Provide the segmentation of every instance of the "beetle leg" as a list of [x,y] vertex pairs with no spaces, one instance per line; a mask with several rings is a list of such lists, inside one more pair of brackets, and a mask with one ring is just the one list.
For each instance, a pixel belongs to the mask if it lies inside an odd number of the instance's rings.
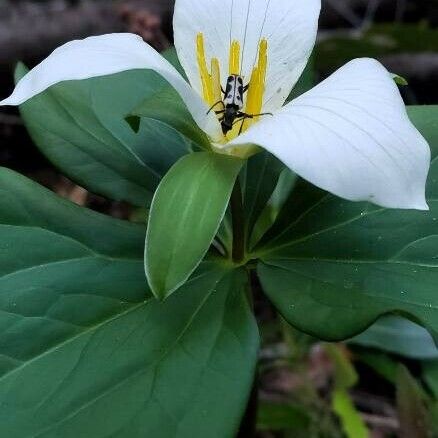
[[238,112],[237,115],[240,119],[242,117],[247,119],[251,119],[255,116],[242,112]]
[[242,121],[239,131],[239,135],[241,135],[242,131],[243,131],[244,123],[246,119],[244,116],[242,119]]
[[256,117],[268,115],[273,116],[273,114],[271,113],[259,113],[261,114],[256,114],[252,115],[252,117]]
[[233,123],[234,126],[235,124],[240,122],[241,121],[245,119],[245,117],[240,117],[236,119],[235,119]]
[[218,101],[208,110],[207,114],[209,114],[215,107],[221,103],[224,103],[222,102],[224,101],[220,100]]
[[252,118],[262,116],[269,115],[273,116],[273,114],[272,113],[268,113],[252,114],[247,114],[239,111],[238,116],[243,116],[247,118],[252,119]]

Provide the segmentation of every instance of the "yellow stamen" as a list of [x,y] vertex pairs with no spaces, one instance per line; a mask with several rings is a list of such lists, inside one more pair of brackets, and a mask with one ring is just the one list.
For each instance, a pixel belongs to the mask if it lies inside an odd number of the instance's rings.
[[[265,85],[267,70],[267,56],[268,44],[266,39],[262,39],[259,45],[258,58],[257,64],[253,69],[247,94],[245,100],[246,102],[245,113],[249,115],[259,114],[262,112],[263,100],[265,89]],[[243,127],[241,130],[242,122],[238,122],[227,135],[228,140],[231,140],[238,136],[240,131],[244,132],[254,123],[258,120],[258,116],[251,119],[246,119],[243,123]]]
[[229,64],[229,75],[239,75],[240,73],[240,44],[238,41],[234,40],[231,45],[230,49]]
[[212,58],[211,63],[211,75],[213,95],[213,102],[210,104],[213,105],[220,102],[215,108],[216,111],[224,109],[224,106],[222,100],[221,83],[220,70],[220,66],[218,58]]
[[212,105],[216,102],[214,100],[214,96],[213,83],[212,78],[208,70],[205,52],[204,37],[203,33],[198,33],[197,38],[197,58],[200,74],[203,92],[204,99],[208,104]]
[[[201,31],[197,36],[196,41],[196,53],[204,100],[217,111],[224,109],[223,98],[221,88],[220,66],[218,58],[211,58],[209,71],[205,49],[204,35]],[[250,79],[248,92],[244,99],[246,105],[244,112],[249,115],[253,115],[260,114],[262,110],[267,70],[267,58],[268,44],[266,39],[262,39],[259,44],[257,64],[254,67]],[[230,46],[229,71],[229,75],[241,75],[241,50],[240,43],[235,39]],[[247,119],[242,122],[237,122],[231,131],[227,133],[226,138],[230,140],[236,137],[240,132],[248,129],[258,118],[257,116],[252,119]]]
[[[267,69],[267,52],[268,44],[266,39],[262,39],[259,45],[258,60],[257,66],[253,70],[250,82],[249,83],[249,87],[245,112],[252,115],[261,113],[262,109],[264,92],[265,92],[265,85]],[[248,129],[251,125],[257,121],[258,117],[253,118],[255,119],[249,119],[245,120],[244,130]]]

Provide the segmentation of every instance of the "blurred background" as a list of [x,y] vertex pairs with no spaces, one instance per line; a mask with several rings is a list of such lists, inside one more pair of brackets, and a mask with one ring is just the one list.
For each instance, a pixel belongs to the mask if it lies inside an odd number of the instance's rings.
[[[263,340],[261,358],[259,390],[261,403],[258,416],[258,434],[260,438],[283,437],[339,437],[360,438],[369,436],[418,438],[438,436],[438,351],[430,335],[414,323],[393,317],[384,318],[360,337],[343,344],[325,344],[289,328],[275,313],[261,296],[257,305]],[[351,59],[364,56],[376,57],[391,71],[407,79],[409,84],[401,89],[407,104],[438,104],[438,0],[323,0],[320,32],[313,60],[313,76],[316,83]],[[32,67],[58,46],[70,40],[103,33],[124,31],[137,33],[161,52],[172,45],[172,0],[0,0],[0,98],[6,97],[13,88],[13,70],[19,60]],[[34,147],[16,109],[0,109],[0,165],[17,170],[76,203],[122,218],[128,218],[132,213],[128,205],[108,201],[89,193],[60,174]]]

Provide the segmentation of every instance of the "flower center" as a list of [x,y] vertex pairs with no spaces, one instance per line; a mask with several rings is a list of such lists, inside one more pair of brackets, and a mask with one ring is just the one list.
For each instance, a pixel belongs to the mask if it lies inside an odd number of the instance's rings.
[[[251,75],[246,91],[244,87],[239,90],[236,82],[234,82],[235,89],[222,87],[219,59],[214,57],[210,61],[210,69],[207,63],[203,33],[198,33],[196,41],[196,53],[204,100],[216,113],[224,129],[226,140],[232,140],[247,129],[257,121],[262,110],[267,68],[267,58],[268,44],[266,39],[261,39],[258,50],[258,58]],[[241,46],[239,41],[235,40],[231,43],[229,55],[229,78],[241,78]],[[242,104],[235,105],[239,100],[233,101],[241,92]],[[230,97],[226,94],[231,92],[234,94]],[[237,105],[242,107],[237,109]]]

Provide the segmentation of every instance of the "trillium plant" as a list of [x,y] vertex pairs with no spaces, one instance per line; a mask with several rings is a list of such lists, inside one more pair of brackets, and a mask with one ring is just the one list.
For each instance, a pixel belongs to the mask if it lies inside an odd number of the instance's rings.
[[422,324],[434,335],[438,329],[438,205],[438,169],[433,162],[438,146],[437,107],[405,107],[393,75],[374,59],[355,59],[312,88],[309,83],[309,61],[316,39],[321,0],[176,0],[174,18],[175,49],[160,54],[134,34],[111,34],[68,42],[29,72],[22,64],[17,67],[15,91],[0,104],[18,106],[36,146],[66,175],[90,191],[115,200],[124,200],[145,213],[142,223],[118,220],[74,205],[8,169],[0,171],[0,327],[0,435],[6,437],[231,437],[237,435],[256,375],[259,339],[253,301],[265,295],[286,321],[298,329],[326,341],[345,340],[361,332],[383,315],[398,314]]

